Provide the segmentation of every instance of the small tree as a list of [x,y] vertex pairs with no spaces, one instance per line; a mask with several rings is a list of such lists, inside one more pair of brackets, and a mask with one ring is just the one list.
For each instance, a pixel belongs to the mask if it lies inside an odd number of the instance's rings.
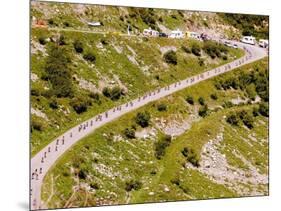
[[205,101],[203,97],[200,97],[199,96],[198,101],[200,105],[204,105],[205,103]]
[[59,108],[58,107],[58,104],[56,100],[57,99],[52,98],[49,104],[50,108],[55,109]]
[[139,190],[141,188],[142,184],[140,181],[134,180],[129,180],[131,181],[127,181],[125,184],[125,190],[128,192],[132,190]]
[[84,54],[83,57],[84,59],[90,62],[95,63],[96,59],[95,55],[91,52],[88,52]]
[[208,112],[208,107],[209,106],[205,105],[201,107],[200,107],[198,112],[199,116],[203,117],[207,116]]
[[123,133],[124,133],[125,136],[130,139],[134,139],[135,137],[135,130],[132,128],[126,128]]
[[80,41],[79,40],[75,40],[75,42],[73,44],[74,48],[77,53],[82,53],[83,51],[83,43]]
[[187,96],[186,100],[189,104],[194,105],[194,100],[192,96]]
[[175,51],[169,50],[171,51],[169,51],[164,54],[164,58],[165,62],[170,64],[177,65],[177,56]]
[[167,109],[167,105],[162,103],[161,105],[160,103],[157,107],[158,111],[166,111]]
[[238,116],[234,113],[232,113],[228,116],[227,116],[226,120],[229,124],[237,126],[239,124],[239,120]]
[[142,128],[143,126],[143,128],[148,126],[149,124],[150,119],[150,115],[146,110],[145,112],[141,112],[137,113],[136,119],[136,123],[140,125]]
[[194,55],[197,56],[201,56],[201,49],[199,45],[200,44],[194,43],[192,46],[191,50]]
[[41,36],[41,38],[40,36],[38,40],[41,45],[45,45],[47,43],[46,38]]
[[80,97],[72,99],[72,102],[71,100],[70,104],[73,108],[77,114],[80,114],[87,111],[88,107],[90,104],[90,103],[87,99]]
[[218,97],[216,93],[214,93],[210,95],[211,99],[216,100],[218,99]]
[[188,54],[192,53],[191,52],[191,49],[189,47],[183,46],[182,47],[183,51]]
[[260,102],[259,109],[259,113],[264,116],[267,117],[269,117],[269,104],[264,102],[262,102],[261,104]]

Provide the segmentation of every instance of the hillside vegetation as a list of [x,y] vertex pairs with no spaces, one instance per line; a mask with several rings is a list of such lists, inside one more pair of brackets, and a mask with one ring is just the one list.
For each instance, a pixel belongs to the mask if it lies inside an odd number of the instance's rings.
[[[135,203],[198,199],[260,195],[268,195],[268,115],[261,109],[264,105],[268,105],[268,99],[262,97],[264,93],[256,91],[255,99],[251,99],[251,96],[243,86],[231,89],[218,87],[218,82],[245,76],[254,76],[268,83],[268,60],[263,60],[243,67],[214,79],[206,81],[152,103],[126,115],[117,120],[102,127],[78,143],[62,157],[45,178],[42,195],[45,202],[48,198],[47,206],[52,208],[64,206],[93,206],[113,204]],[[238,115],[238,123],[234,125],[227,120],[233,114]],[[207,106],[207,111],[204,117],[199,116],[200,108]],[[245,120],[245,115],[252,119],[252,126],[249,128]],[[143,118],[147,124],[142,124],[139,120]],[[254,81],[248,80],[246,84],[254,84]],[[49,195],[51,188],[54,195]],[[255,85],[256,90],[261,89]],[[241,118],[240,113],[245,113]]]
[[[146,92],[217,66],[235,59],[243,55],[241,50],[228,48],[210,41],[203,43],[198,41],[186,39],[148,38],[139,36],[135,37],[122,36],[111,33],[86,33],[79,31],[51,30],[51,28],[38,27],[32,28],[31,41],[31,94],[32,116],[31,135],[32,151],[33,155],[58,135],[80,122],[116,105],[136,97]],[[47,7],[44,3],[38,3],[47,10],[53,7],[69,7],[69,4],[51,4]],[[33,6],[32,15],[37,18],[42,17],[38,13],[40,6]],[[73,14],[66,12],[70,17],[77,17]],[[137,12],[136,8],[128,11]]]

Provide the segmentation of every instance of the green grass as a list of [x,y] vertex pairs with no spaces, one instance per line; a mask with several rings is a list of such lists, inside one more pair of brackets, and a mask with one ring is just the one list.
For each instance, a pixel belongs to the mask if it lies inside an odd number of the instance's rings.
[[[43,132],[34,131],[31,136],[32,148],[32,155],[34,155],[54,138],[75,125],[105,110],[134,98],[148,91],[201,72],[217,66],[243,55],[242,51],[238,50],[230,49],[230,56],[228,61],[217,60],[216,63],[201,67],[198,63],[198,59],[195,56],[184,53],[181,49],[181,45],[190,45],[196,41],[167,39],[158,39],[152,38],[145,41],[141,38],[130,38],[113,35],[89,34],[74,32],[64,31],[63,34],[67,43],[66,48],[71,56],[72,63],[70,68],[72,73],[91,82],[98,87],[98,82],[102,77],[112,81],[116,75],[124,86],[128,87],[128,94],[117,102],[112,102],[102,96],[102,106],[94,105],[84,114],[77,115],[69,105],[69,98],[58,99],[59,104],[65,112],[69,109],[70,113],[66,115],[61,111],[50,109],[48,99],[41,96],[36,97],[32,96],[31,101],[32,107],[36,108],[44,112],[49,117],[49,122],[41,120],[45,126]],[[165,67],[159,46],[174,46],[178,49],[177,53],[179,61],[177,66],[169,65]],[[84,51],[92,50],[97,58],[95,65],[92,66],[82,58],[80,54],[75,53],[72,44],[76,40],[80,40],[84,45]],[[36,53],[31,56],[31,71],[36,74],[41,78],[44,71],[44,55]],[[32,29],[32,37],[36,42],[41,36],[48,37],[54,36],[54,32],[43,29]],[[31,83],[32,89],[36,89],[41,92],[45,92],[45,87],[50,88],[50,84],[40,79]],[[128,46],[135,50],[137,60],[141,66],[138,66],[129,61],[126,55],[133,55]],[[86,95],[90,92],[84,90],[79,87],[77,82],[73,81],[76,96]],[[96,45],[100,44],[101,39],[107,40],[108,44],[103,46],[103,50],[99,50]],[[123,53],[120,54],[115,50],[113,45],[118,45],[123,48]],[[143,72],[142,67],[149,66],[147,73]],[[48,49],[50,44],[48,42],[43,48]],[[159,80],[155,79],[156,75],[160,76]]]
[[[223,117],[233,110],[250,109],[255,105],[236,106],[228,109],[223,109],[212,113],[198,121],[193,123],[191,128],[181,135],[173,139],[171,145],[167,148],[164,156],[161,160],[157,160],[154,155],[154,143],[163,136],[162,131],[156,129],[156,137],[146,140],[138,139],[113,141],[112,137],[121,134],[126,127],[131,127],[135,122],[134,118],[137,112],[148,111],[152,116],[151,127],[155,127],[155,118],[163,118],[169,121],[177,117],[187,118],[192,111],[192,107],[185,102],[185,97],[189,95],[194,97],[203,96],[208,106],[217,106],[228,100],[243,94],[243,91],[220,91],[215,89],[214,85],[215,79],[211,79],[149,104],[118,119],[98,129],[78,143],[60,158],[44,179],[42,197],[44,201],[50,196],[52,176],[56,178],[54,184],[55,193],[47,205],[51,208],[62,207],[74,192],[70,189],[76,184],[74,173],[70,173],[70,169],[87,169],[89,178],[79,181],[89,184],[96,182],[100,188],[94,192],[88,193],[86,202],[86,192],[82,189],[74,194],[71,206],[93,206],[103,204],[114,204],[135,203],[183,200],[216,198],[241,196],[227,186],[216,183],[195,169],[185,169],[182,165],[185,160],[180,151],[185,147],[190,147],[200,156],[203,145],[216,137],[223,127],[224,138],[218,150],[224,154],[228,162],[233,167],[246,170],[248,166],[230,152],[235,149],[263,174],[267,174],[268,158],[268,142],[261,142],[262,139],[268,140],[268,119],[260,116],[255,118],[254,127],[251,131],[241,126],[233,127],[226,123]],[[125,183],[132,179],[142,182],[141,189],[132,191],[128,194],[125,190]],[[267,185],[254,186],[250,184],[239,184],[252,191],[254,187],[267,195]],[[240,68],[245,71],[257,66],[266,67],[266,59]],[[104,165],[108,172],[115,174],[114,180],[110,177],[94,169]],[[159,112],[156,106],[161,103],[168,105],[167,111]],[[212,92],[217,92],[218,100],[214,101],[209,97]],[[175,185],[170,182],[175,178],[179,179],[180,185]],[[247,137],[254,134],[258,142],[252,141]],[[234,74],[237,70],[232,73],[226,73],[222,78]],[[199,106],[196,99],[194,107]],[[106,190],[116,193],[110,195]],[[169,191],[165,191],[164,187],[168,187]],[[104,202],[101,198],[107,198]]]

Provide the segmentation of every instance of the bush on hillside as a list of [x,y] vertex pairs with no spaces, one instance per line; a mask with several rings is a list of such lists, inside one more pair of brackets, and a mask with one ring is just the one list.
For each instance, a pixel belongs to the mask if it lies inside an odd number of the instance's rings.
[[47,43],[46,38],[41,36],[41,38],[40,36],[38,40],[41,45],[45,45]]
[[150,117],[151,118],[149,113],[146,111],[144,112],[138,112],[136,118],[136,123],[142,127],[143,127],[143,128],[148,126],[150,121]]
[[116,86],[112,88],[106,87],[104,88],[102,92],[105,97],[109,98],[114,101],[119,100],[117,99],[121,99],[120,98],[123,93],[123,91],[120,87]]
[[171,51],[166,52],[164,55],[164,59],[166,63],[176,65],[177,63],[177,56],[175,51],[169,50]]
[[262,102],[261,104],[260,102],[259,109],[259,113],[264,116],[267,117],[269,117],[269,104],[264,102]]
[[195,43],[192,45],[191,52],[196,56],[201,56],[201,49],[199,44]]
[[128,193],[129,192],[133,190],[138,190],[142,187],[142,183],[140,181],[136,180],[129,180],[131,181],[127,181],[125,184],[125,189]]
[[194,100],[192,96],[187,96],[186,100],[189,104],[194,105]]
[[44,75],[46,80],[49,80],[52,86],[51,87],[50,93],[57,96],[58,97],[72,97],[74,92],[73,90],[71,73],[69,68],[70,60],[69,56],[65,48],[54,44],[49,49],[45,64],[45,71]]
[[95,63],[96,59],[95,55],[91,52],[88,52],[84,54],[83,57],[85,60],[90,62]]
[[200,107],[198,112],[199,116],[203,117],[207,116],[208,112],[208,107],[209,106],[205,105]]
[[238,114],[232,113],[228,115],[226,119],[226,120],[229,124],[237,126],[239,123],[239,117],[236,115]]
[[74,48],[77,53],[82,53],[83,51],[83,43],[81,41],[77,40],[75,40],[73,44]]
[[158,111],[166,111],[167,109],[167,105],[163,103],[162,103],[158,105],[157,108]]
[[123,133],[125,136],[126,137],[130,139],[134,139],[135,137],[135,129],[133,128],[126,128],[123,132]]
[[199,161],[199,159],[197,155],[194,150],[188,147],[183,147],[185,148],[181,151],[183,156],[185,157],[187,161],[191,163],[194,167],[198,167],[200,166]]
[[204,105],[205,103],[205,101],[203,97],[200,97],[199,96],[198,101],[200,105]]
[[76,97],[71,100],[70,104],[73,108],[77,114],[80,114],[87,111],[88,107],[92,104],[91,103],[88,99],[81,97]]
[[165,136],[155,143],[155,156],[157,159],[161,159],[165,154],[165,150],[171,143],[171,136],[167,135],[165,135]]

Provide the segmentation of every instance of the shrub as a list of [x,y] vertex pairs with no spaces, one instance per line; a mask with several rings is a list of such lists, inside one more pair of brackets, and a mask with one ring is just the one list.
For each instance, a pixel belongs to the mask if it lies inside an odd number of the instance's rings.
[[64,22],[63,23],[64,27],[70,27],[70,23],[66,21]]
[[99,187],[98,183],[94,182],[91,182],[90,185],[91,188],[97,190],[99,189]]
[[136,119],[136,123],[142,127],[143,127],[143,128],[148,126],[149,124],[150,118],[151,118],[149,113],[146,111],[145,112],[141,112],[137,113]]
[[189,47],[183,46],[182,47],[183,51],[186,53],[190,54],[191,53],[191,49]]
[[65,39],[64,35],[60,35],[59,40],[58,38],[58,43],[61,47],[62,46],[67,44]]
[[166,52],[164,55],[164,59],[166,63],[176,65],[177,63],[177,56],[175,51],[169,50],[171,51]]
[[196,56],[201,56],[201,49],[199,45],[200,44],[195,43],[192,45],[191,52]]
[[180,179],[177,177],[176,177],[172,179],[171,178],[170,182],[175,185],[179,186],[180,184]]
[[49,50],[47,60],[46,58],[45,71],[46,79],[48,79],[52,85],[51,93],[57,96],[58,97],[72,97],[73,95],[72,79],[69,67],[70,59],[68,54],[64,47],[61,47],[53,44]]
[[82,168],[82,169],[79,170],[78,175],[79,179],[85,180],[87,177],[87,172],[88,174],[87,170],[86,170]]
[[106,97],[110,98],[111,94],[110,88],[106,87],[104,87],[102,91],[103,95]]
[[222,53],[227,53],[228,51],[226,47],[224,45],[216,43],[212,41],[205,41],[204,44],[203,49],[205,53],[209,55],[213,59],[217,57],[220,58]]
[[157,159],[161,159],[165,154],[165,149],[170,145],[171,141],[171,136],[167,135],[165,136],[157,142],[155,144],[155,156]]
[[77,98],[72,99],[70,103],[70,104],[73,108],[77,114],[80,114],[87,111],[88,107],[91,103],[86,99],[81,97],[77,97]]
[[47,42],[45,37],[39,37],[39,39],[38,40],[41,45],[45,45]]
[[157,107],[157,110],[160,111],[166,111],[167,109],[167,105],[162,103],[163,104],[159,104]]
[[113,100],[114,101],[119,99],[121,97],[122,93],[122,89],[120,87],[116,86],[112,88],[111,93],[111,98],[110,96],[111,100]]
[[53,19],[49,19],[48,22],[49,25],[55,25],[54,20]]
[[198,112],[199,116],[203,117],[207,116],[208,112],[208,107],[209,106],[205,105],[201,107],[200,107]]
[[134,139],[135,137],[135,129],[131,128],[126,128],[123,133],[126,137],[130,139]]
[[141,188],[142,184],[140,181],[134,180],[129,180],[131,181],[127,181],[125,184],[125,190],[128,192],[132,190],[139,190]]
[[197,155],[193,149],[187,147],[183,147],[185,148],[181,151],[183,155],[189,163],[190,162],[194,167],[198,167],[200,166],[199,161],[199,159]]
[[264,116],[267,117],[269,117],[269,104],[264,102],[262,102],[261,104],[260,102],[259,109],[259,113]]
[[91,92],[89,95],[90,98],[94,100],[94,102],[98,104],[99,106],[101,104],[100,95],[101,94],[97,93]]
[[257,94],[255,84],[252,83],[246,86],[246,92],[248,96],[251,100],[254,100]]
[[198,101],[200,105],[204,105],[205,103],[205,101],[203,97],[200,97],[199,96]]
[[38,131],[42,131],[43,129],[43,125],[40,121],[36,119],[32,119],[31,124],[31,130],[33,130],[33,129]]
[[234,113],[231,113],[231,114],[227,116],[226,120],[229,124],[233,125],[237,125],[236,126],[239,124],[239,120],[238,116]]
[[223,58],[223,60],[227,60],[229,58],[225,55],[221,58]]
[[186,99],[186,100],[189,104],[194,105],[194,100],[192,96],[188,96]]
[[252,113],[254,117],[258,116],[259,114],[259,108],[258,107],[254,107]]
[[204,64],[204,59],[200,58],[198,58],[198,62],[199,66],[204,66],[205,62]]
[[104,37],[103,39],[102,37],[101,42],[103,45],[107,45],[108,43],[108,42]]
[[84,59],[90,62],[95,63],[96,59],[95,55],[91,52],[88,52],[84,54],[83,57]]
[[82,53],[83,51],[83,43],[80,41],[79,40],[75,40],[75,42],[73,44],[74,48],[77,53]]
[[50,108],[55,109],[57,109],[58,108],[58,104],[56,100],[55,99],[51,99],[51,100],[49,104]]
[[211,99],[216,100],[218,99],[218,97],[216,93],[214,93],[210,95]]
[[239,117],[242,121],[244,125],[250,129],[253,128],[253,118],[252,113],[250,113],[245,110],[242,110],[238,112],[238,115]]
[[32,88],[31,91],[31,95],[34,96],[40,96],[41,94],[41,92],[37,89]]
[[233,107],[233,103],[231,101],[227,101],[223,103],[223,107],[225,108],[229,108]]
[[120,87],[116,86],[111,89],[107,87],[104,88],[102,92],[104,96],[109,98],[114,101],[119,100],[117,99],[121,99],[120,98],[123,93],[123,91]]

